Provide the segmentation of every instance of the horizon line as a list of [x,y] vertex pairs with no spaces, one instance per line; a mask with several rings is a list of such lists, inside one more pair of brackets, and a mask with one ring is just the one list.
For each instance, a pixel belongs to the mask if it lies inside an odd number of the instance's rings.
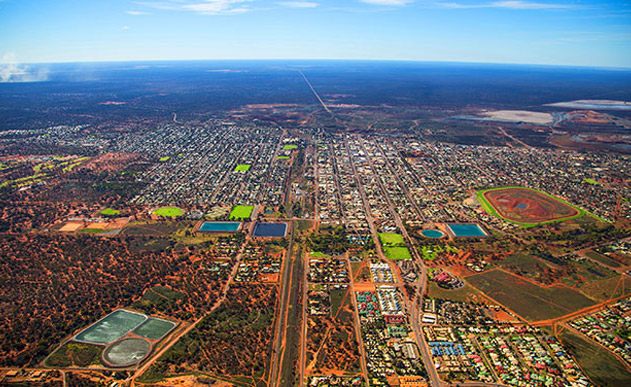
[[0,66],[13,63],[15,64],[36,65],[77,64],[138,63],[177,62],[254,62],[258,61],[263,62],[283,61],[292,62],[315,62],[319,61],[326,62],[387,62],[410,63],[460,64],[499,65],[531,66],[538,67],[576,68],[589,69],[615,70],[620,71],[631,71],[631,67],[598,65],[582,65],[560,64],[532,63],[508,62],[463,61],[451,60],[431,60],[409,59],[371,59],[349,58],[245,58],[214,58],[204,59],[199,58],[195,59],[136,59],[124,60],[120,59],[106,60],[88,60],[48,61],[16,62],[0,63]]

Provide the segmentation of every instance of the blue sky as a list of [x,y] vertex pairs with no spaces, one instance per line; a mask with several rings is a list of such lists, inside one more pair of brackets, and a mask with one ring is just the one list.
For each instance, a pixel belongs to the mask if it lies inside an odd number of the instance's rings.
[[631,1],[526,0],[522,1],[470,0],[299,0],[99,0],[0,0],[0,55],[3,61],[44,62],[209,59],[359,59],[445,61],[631,67]]

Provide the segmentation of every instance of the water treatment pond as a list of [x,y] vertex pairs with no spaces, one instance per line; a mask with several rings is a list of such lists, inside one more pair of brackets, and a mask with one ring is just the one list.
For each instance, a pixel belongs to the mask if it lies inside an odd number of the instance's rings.
[[287,230],[287,223],[256,223],[252,236],[257,237],[285,237]]
[[204,232],[211,232],[221,233],[223,232],[228,233],[237,232],[242,222],[203,222],[201,226],[199,227],[199,231]]
[[107,344],[117,340],[125,335],[143,323],[148,318],[145,315],[124,310],[116,310],[79,333],[75,338],[76,341],[94,344]]
[[452,233],[456,237],[483,237],[487,236],[486,232],[477,224],[448,224],[447,226]]

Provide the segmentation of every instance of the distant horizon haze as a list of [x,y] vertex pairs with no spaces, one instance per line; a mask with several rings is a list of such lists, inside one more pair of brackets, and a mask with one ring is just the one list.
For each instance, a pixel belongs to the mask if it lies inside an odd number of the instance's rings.
[[52,62],[42,61],[25,62],[13,61],[0,63],[0,66],[8,64],[27,65],[62,65],[101,64],[105,65],[110,64],[136,64],[179,63],[219,63],[223,62],[228,63],[255,63],[257,62],[297,64],[303,63],[305,64],[322,62],[323,63],[385,63],[451,65],[472,65],[505,66],[555,68],[598,69],[617,71],[631,71],[631,65],[625,66],[583,65],[550,64],[542,63],[500,62],[468,61],[434,60],[392,59],[335,58],[206,58],[196,58],[190,59],[186,58],[184,59],[156,59],[120,60],[90,60],[76,61],[72,60]]

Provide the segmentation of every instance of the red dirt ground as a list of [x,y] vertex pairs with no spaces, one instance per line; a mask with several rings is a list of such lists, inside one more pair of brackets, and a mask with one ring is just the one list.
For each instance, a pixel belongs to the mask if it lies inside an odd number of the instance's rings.
[[507,188],[504,189],[485,192],[484,196],[501,216],[510,221],[521,223],[538,223],[571,217],[579,214],[578,210],[556,199],[535,191],[523,188]]

